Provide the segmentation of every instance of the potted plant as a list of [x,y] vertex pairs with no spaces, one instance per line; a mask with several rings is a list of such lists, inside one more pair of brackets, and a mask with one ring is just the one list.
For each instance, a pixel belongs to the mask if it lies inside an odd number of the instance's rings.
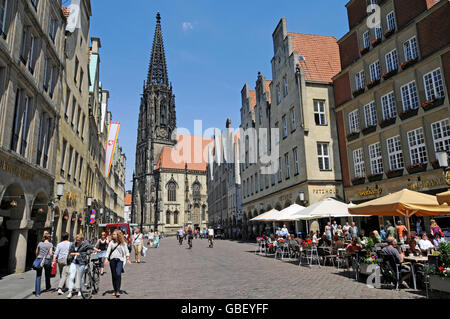
[[418,163],[416,164],[410,165],[407,169],[410,174],[412,174],[420,172],[426,171],[427,165],[427,164],[422,163]]
[[450,243],[443,242],[439,244],[439,251],[440,253],[438,259],[438,265],[427,267],[426,272],[429,276],[429,280],[430,286],[433,290],[445,291],[444,292],[450,293]]
[[362,130],[362,133],[365,135],[369,134],[376,131],[376,127],[378,126],[375,125],[371,125],[367,127]]
[[352,184],[355,185],[360,185],[365,183],[365,177],[356,177],[352,179]]
[[380,83],[380,79],[379,79],[372,81],[368,82],[367,86],[368,88],[369,89],[370,89],[379,84]]
[[353,91],[352,95],[353,93],[353,97],[356,97],[364,93],[365,92],[365,88],[363,87],[359,89],[354,91]]
[[[363,259],[360,265],[360,273],[362,274],[369,275],[371,274],[378,268],[381,261],[380,260],[374,253],[370,253]],[[373,266],[371,265],[375,265],[375,267]]]
[[388,178],[392,178],[399,177],[403,175],[403,169],[399,169],[395,170],[391,170],[387,172],[386,173],[386,174]]
[[364,47],[366,48],[361,48],[360,51],[361,56],[367,53],[368,51],[369,53],[369,47]]
[[384,80],[386,80],[390,78],[396,74],[398,73],[398,69],[394,69],[387,72],[388,73],[383,73],[382,76]]
[[416,63],[417,63],[418,59],[418,57],[410,59],[409,59],[402,63],[400,65],[403,70],[405,70]]
[[434,99],[428,100],[422,103],[422,108],[426,111],[430,110],[443,104],[445,97],[441,96],[437,97],[432,98]]
[[409,110],[402,111],[399,115],[399,117],[403,120],[407,119],[413,116],[417,115],[418,111],[418,109],[407,109]]
[[378,173],[380,174],[372,174],[368,175],[368,180],[371,182],[379,181],[382,180],[383,176],[383,173]]
[[43,208],[39,208],[38,211],[38,213],[42,213],[41,214],[45,212]]
[[10,208],[14,208],[17,207],[17,202],[13,200],[13,202],[12,200],[9,204]]
[[386,39],[390,37],[395,31],[395,29],[389,29],[385,31],[384,35]]
[[350,141],[354,140],[358,138],[360,134],[360,132],[351,132],[353,133],[349,133],[347,136],[347,140]]
[[371,43],[372,47],[374,48],[379,44],[381,43],[381,38],[378,38],[371,41]]
[[391,125],[395,124],[396,120],[396,117],[392,117],[394,118],[389,118],[382,121],[381,120],[380,127],[383,128],[384,128]]

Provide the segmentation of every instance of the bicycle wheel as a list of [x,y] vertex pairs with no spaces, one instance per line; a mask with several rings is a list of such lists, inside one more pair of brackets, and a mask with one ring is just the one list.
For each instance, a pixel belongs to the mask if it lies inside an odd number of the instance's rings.
[[81,288],[80,288],[83,299],[90,299],[92,298],[93,288],[93,279],[91,275],[89,267],[83,272],[80,285]]
[[93,283],[93,290],[94,294],[98,293],[99,292],[100,278],[100,272],[99,268],[95,267],[93,270],[93,277],[92,275]]

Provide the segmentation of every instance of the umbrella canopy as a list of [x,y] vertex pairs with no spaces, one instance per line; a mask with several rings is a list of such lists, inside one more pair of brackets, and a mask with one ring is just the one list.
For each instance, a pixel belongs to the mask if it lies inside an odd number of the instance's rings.
[[281,211],[275,210],[277,209],[273,209],[269,211],[257,216],[249,221],[271,221],[267,219],[267,218],[271,217],[279,213]]
[[287,222],[296,220],[295,215],[300,213],[301,211],[305,209],[305,207],[297,204],[294,204],[282,210],[277,214],[273,216],[273,220],[271,221],[285,221]]
[[446,203],[450,205],[450,191],[448,191],[436,195],[438,202],[442,205]]
[[328,198],[312,205],[306,208],[302,213],[310,216],[316,218],[321,218],[342,217],[352,217],[348,210],[349,207],[356,206],[353,204],[346,204],[342,202],[336,200],[332,198]]
[[428,216],[445,215],[450,214],[450,206],[446,205],[439,205],[439,204],[435,196],[425,194],[405,189],[404,190],[381,197],[349,208],[350,214],[363,215],[361,214],[370,215],[393,216],[402,216],[409,217],[413,215],[422,216]]

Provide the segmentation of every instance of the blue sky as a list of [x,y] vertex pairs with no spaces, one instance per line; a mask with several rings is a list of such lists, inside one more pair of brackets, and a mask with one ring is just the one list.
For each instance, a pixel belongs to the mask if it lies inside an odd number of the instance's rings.
[[110,109],[113,115],[113,120],[122,122],[119,141],[127,157],[126,189],[131,189],[131,182],[135,161],[135,149],[138,115],[143,82],[146,78],[154,33],[157,10],[161,13],[169,77],[172,83],[176,97],[177,125],[193,131],[194,120],[203,120],[203,128],[214,127],[223,128],[227,117],[232,118],[232,126],[238,128],[240,120],[240,91],[246,82],[254,89],[258,71],[271,80],[271,68],[270,61],[273,55],[272,34],[280,19],[286,17],[289,32],[294,32],[336,36],[339,40],[348,30],[348,25],[345,5],[347,0],[298,1],[271,0],[246,1],[188,0],[133,0],[129,1],[109,0],[92,0],[91,37],[100,37],[102,44],[101,52],[100,77],[104,88],[110,91]]

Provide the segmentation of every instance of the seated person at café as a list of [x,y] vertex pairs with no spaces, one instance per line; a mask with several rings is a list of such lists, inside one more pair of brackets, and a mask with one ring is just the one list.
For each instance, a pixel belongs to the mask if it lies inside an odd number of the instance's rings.
[[360,244],[358,244],[358,238],[356,237],[354,238],[353,238],[351,243],[347,245],[346,250],[349,253],[355,253],[361,250],[362,248]]
[[313,231],[311,231],[310,234],[310,236],[309,236],[312,241],[314,244],[318,244],[317,232]]
[[370,233],[370,238],[372,238],[373,239],[375,244],[377,243],[381,243],[382,239],[377,230],[374,230],[374,231]]
[[277,237],[282,236],[281,228],[279,226],[278,228],[275,233],[275,234]]
[[408,244],[410,248],[406,250],[408,255],[418,256],[422,256],[421,250],[418,247],[417,243],[414,238],[414,237],[411,236],[407,241],[406,244]]
[[339,225],[338,224],[337,229],[335,233],[335,235],[339,235],[337,236],[341,237],[343,236],[343,230],[341,225]]
[[333,245],[332,246],[334,250],[341,249],[339,248],[344,248],[345,246],[344,241],[336,234],[334,237]]
[[365,231],[363,230],[361,230],[360,235],[358,238],[358,243],[361,245],[365,245],[367,243],[367,239],[368,239],[365,234]]
[[419,242],[419,247],[422,252],[422,253],[426,254],[429,249],[433,249],[434,247],[433,243],[429,240],[427,234],[425,233],[422,234],[422,238]]
[[327,235],[324,233],[320,239],[318,241],[318,246],[322,247],[326,247],[330,246],[331,243],[330,242],[327,238]]
[[289,244],[292,250],[297,251],[299,251],[300,244],[299,243],[295,238],[294,234],[291,234],[289,238]]
[[446,243],[445,238],[442,238],[440,234],[441,233],[436,233],[433,240],[433,243],[436,248],[438,248],[440,243]]
[[396,238],[392,237],[388,237],[387,240],[388,244],[389,245],[382,249],[381,254],[383,256],[393,256],[395,261],[397,264],[401,264],[400,271],[400,280],[401,284],[407,288],[409,288],[409,287],[405,280],[411,276],[411,269],[409,265],[403,264],[404,260],[404,253],[400,254],[398,250],[395,248],[397,244]]

